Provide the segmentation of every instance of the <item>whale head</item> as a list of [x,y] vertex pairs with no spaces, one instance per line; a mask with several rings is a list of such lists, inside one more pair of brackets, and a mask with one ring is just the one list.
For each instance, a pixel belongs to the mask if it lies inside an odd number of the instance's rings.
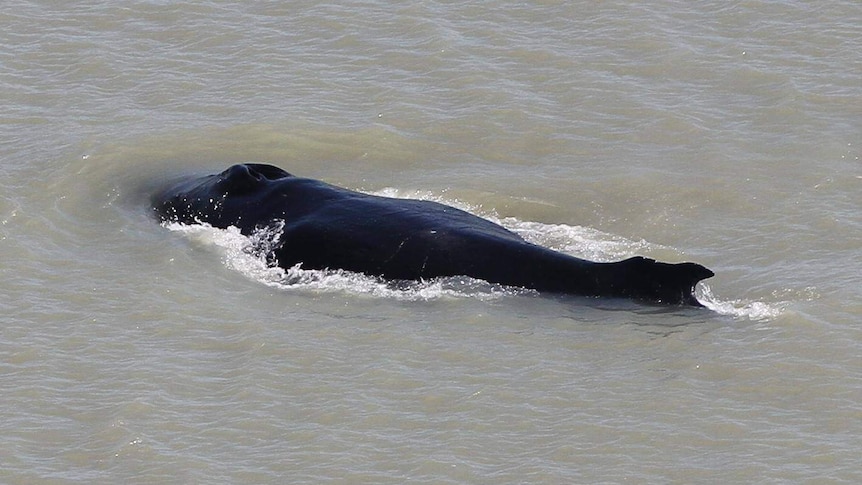
[[280,181],[293,177],[290,173],[272,165],[251,163],[234,165],[218,174],[183,180],[154,195],[151,201],[153,209],[162,222],[177,222],[186,224],[207,223],[217,227],[226,227],[230,225],[241,225],[244,213],[251,212],[246,210],[262,193],[271,191]]

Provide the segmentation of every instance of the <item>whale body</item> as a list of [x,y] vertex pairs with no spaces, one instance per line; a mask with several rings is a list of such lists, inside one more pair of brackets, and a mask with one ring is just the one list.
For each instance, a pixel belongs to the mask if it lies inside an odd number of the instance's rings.
[[578,258],[530,243],[500,225],[450,206],[430,201],[391,198],[365,194],[339,187],[314,179],[298,177],[272,165],[250,163],[234,165],[219,174],[184,179],[152,195],[152,208],[162,222],[206,223],[219,228],[234,226],[246,235],[275,224],[283,225],[273,254],[279,266],[289,268],[301,263],[302,269],[341,269],[394,280],[418,280],[461,275],[509,286],[533,289],[541,293],[627,298],[661,304],[701,306],[693,294],[697,282],[715,275],[708,268],[692,262],[670,264],[639,256],[615,262],[594,262]]

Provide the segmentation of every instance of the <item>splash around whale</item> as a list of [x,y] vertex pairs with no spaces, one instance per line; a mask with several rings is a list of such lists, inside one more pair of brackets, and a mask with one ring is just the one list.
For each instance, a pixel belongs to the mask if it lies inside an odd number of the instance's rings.
[[285,270],[299,264],[305,269],[339,269],[395,280],[422,280],[450,276],[466,276],[508,286],[527,288],[546,293],[599,297],[627,298],[660,304],[701,306],[693,294],[697,282],[715,275],[709,269],[692,262],[670,264],[638,256],[615,262],[594,262],[567,255],[526,241],[516,234],[492,222],[453,207],[430,201],[392,198],[360,193],[312,179],[294,176],[273,165],[249,163],[234,165],[219,174],[184,179],[154,194],[151,205],[160,221],[188,224],[206,223],[218,228],[237,227],[244,236],[271,226],[280,226],[280,235],[273,247],[273,260]]

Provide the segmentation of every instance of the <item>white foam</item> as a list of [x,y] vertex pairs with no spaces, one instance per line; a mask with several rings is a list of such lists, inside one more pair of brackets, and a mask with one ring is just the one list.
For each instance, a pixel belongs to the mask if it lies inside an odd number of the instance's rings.
[[711,288],[706,283],[700,283],[697,288],[696,295],[697,299],[707,308],[719,314],[731,316],[738,319],[745,319],[755,321],[767,321],[775,319],[782,314],[788,302],[765,303],[757,301],[737,300],[722,301],[714,295]]
[[659,249],[661,246],[648,243],[644,240],[634,241],[593,229],[585,227],[560,224],[547,224],[535,222],[523,221],[510,217],[498,221],[501,225],[518,234],[527,241],[582,258],[597,261],[614,261],[647,251]]
[[206,223],[192,224],[168,223],[164,226],[173,231],[181,233],[195,243],[210,248],[214,248],[221,254],[224,264],[229,268],[237,271],[252,279],[268,285],[284,280],[287,274],[283,269],[275,265],[270,252],[268,255],[263,249],[277,238],[279,234],[268,231],[260,231],[250,238],[241,234],[239,228],[231,226],[225,229],[216,228]]
[[386,188],[370,194],[388,197],[427,200],[437,202],[460,209],[500,225],[521,236],[527,241],[575,256],[596,261],[614,261],[648,251],[667,249],[660,245],[652,244],[644,240],[635,241],[587,227],[524,221],[511,217],[500,218],[494,211],[490,212],[456,199],[441,197],[426,191],[403,191],[393,188]]
[[293,291],[344,292],[361,295],[412,301],[446,298],[472,297],[484,300],[492,300],[508,295],[531,293],[530,291],[505,287],[466,277],[451,277],[413,282],[393,282],[374,277],[342,270],[309,270],[301,268],[301,263],[285,270],[278,266],[273,256],[274,245],[281,233],[284,224],[257,231],[248,237],[241,234],[238,228],[232,226],[222,230],[205,223],[188,225],[177,223],[166,223],[165,228],[182,234],[193,242],[220,253],[225,266],[253,280],[271,287]]

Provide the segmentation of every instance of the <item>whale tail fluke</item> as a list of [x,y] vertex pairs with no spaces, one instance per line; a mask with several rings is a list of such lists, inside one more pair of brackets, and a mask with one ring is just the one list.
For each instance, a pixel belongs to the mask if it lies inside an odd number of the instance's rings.
[[615,263],[621,268],[614,285],[625,289],[622,296],[651,301],[663,304],[673,304],[697,306],[703,306],[693,294],[698,281],[712,277],[714,273],[704,266],[690,262],[672,264],[660,262],[647,258],[638,256]]

